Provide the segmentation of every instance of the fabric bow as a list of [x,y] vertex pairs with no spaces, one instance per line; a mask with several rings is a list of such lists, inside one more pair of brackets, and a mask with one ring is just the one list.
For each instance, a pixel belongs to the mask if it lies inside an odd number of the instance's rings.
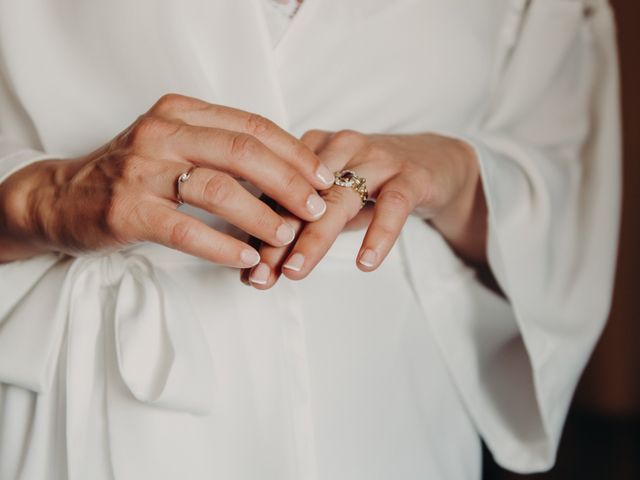
[[[213,388],[211,356],[204,331],[184,293],[164,270],[153,265],[146,257],[124,252],[100,257],[62,258],[51,255],[3,266],[0,270],[15,269],[10,275],[0,275],[0,291],[5,293],[0,301],[0,351],[0,382],[11,384],[44,394],[51,389],[66,330],[67,334],[67,380],[77,378],[73,370],[83,368],[86,358],[74,358],[74,342],[83,342],[82,332],[88,322],[100,322],[107,327],[104,332],[112,331],[118,369],[123,382],[137,400],[160,407],[205,415],[210,410]],[[12,305],[6,291],[23,293]],[[68,386],[73,396],[73,382],[67,381]],[[111,301],[105,301],[105,296],[112,296]]]

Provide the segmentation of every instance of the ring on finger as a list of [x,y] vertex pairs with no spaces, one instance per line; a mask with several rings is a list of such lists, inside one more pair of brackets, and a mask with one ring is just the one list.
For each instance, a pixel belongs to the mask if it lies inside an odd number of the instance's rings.
[[186,171],[179,175],[176,181],[176,194],[177,202],[179,206],[185,204],[184,199],[182,195],[182,185],[188,181],[193,173],[198,167],[193,165]]
[[356,192],[360,196],[361,202],[361,206],[364,207],[368,199],[368,189],[366,183],[366,179],[357,175],[353,170],[342,170],[334,173],[334,185],[342,187],[350,188]]

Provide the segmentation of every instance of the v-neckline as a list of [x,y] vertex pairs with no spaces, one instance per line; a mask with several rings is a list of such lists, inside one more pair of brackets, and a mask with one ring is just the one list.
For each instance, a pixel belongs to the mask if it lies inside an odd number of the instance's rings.
[[287,28],[274,47],[274,54],[277,54],[278,51],[282,49],[282,45],[289,42],[291,37],[296,35],[296,32],[302,28],[300,25],[303,24],[312,12],[318,2],[315,0],[304,0],[300,5],[294,16],[291,19]]
[[301,27],[301,25],[312,12],[313,8],[317,2],[313,0],[305,0],[296,14],[292,19],[288,28],[277,43],[273,45],[271,36],[267,22],[266,12],[263,4],[264,0],[246,0],[246,4],[253,7],[256,15],[254,17],[258,22],[259,31],[257,35],[261,44],[258,48],[261,50],[265,60],[269,79],[266,83],[271,83],[273,97],[272,104],[278,113],[278,118],[274,118],[281,127],[287,129],[289,121],[281,87],[282,88],[279,77],[277,63],[278,53],[282,48],[285,43],[289,43],[292,37]]

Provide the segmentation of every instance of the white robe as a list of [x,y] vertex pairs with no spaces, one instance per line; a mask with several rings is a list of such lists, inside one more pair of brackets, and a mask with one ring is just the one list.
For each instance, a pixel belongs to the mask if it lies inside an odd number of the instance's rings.
[[[116,253],[69,258],[51,254],[0,266],[0,479],[313,479],[350,480],[477,479],[480,475],[480,435],[501,465],[523,473],[550,467],[574,387],[605,322],[610,304],[619,219],[620,187],[618,85],[612,14],[606,0],[307,0],[274,50],[259,0],[0,0],[0,178],[37,159],[81,155],[108,141],[164,93],[173,91],[263,114],[298,135],[311,128],[391,132],[436,131],[466,139],[476,148],[489,209],[489,263],[510,302],[485,289],[428,224],[411,217],[390,256],[376,274],[362,274],[353,263],[363,232],[344,233],[313,274],[302,282],[283,281],[264,293],[241,285],[236,272],[148,243]],[[229,229],[222,220],[193,211],[218,228]]]

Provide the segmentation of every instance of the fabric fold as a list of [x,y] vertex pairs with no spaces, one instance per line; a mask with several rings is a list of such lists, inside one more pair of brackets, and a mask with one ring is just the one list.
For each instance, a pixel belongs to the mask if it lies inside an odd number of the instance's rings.
[[[15,281],[20,277],[25,280],[19,299],[4,296],[0,311],[6,312],[0,328],[0,382],[11,384],[40,393],[47,393],[51,388],[65,331],[80,322],[95,322],[112,321],[114,325],[118,367],[122,379],[133,396],[139,401],[160,407],[185,411],[197,414],[206,414],[210,408],[213,389],[211,354],[201,325],[180,287],[173,282],[168,274],[141,255],[122,253],[73,259],[49,255],[0,266],[0,278]],[[81,282],[99,282],[92,291],[98,292],[104,289],[113,297],[115,307],[110,317],[109,311],[101,310],[102,317],[84,307],[85,303],[99,300],[83,298],[74,287]],[[73,369],[82,367],[69,361],[67,376],[73,377]],[[10,276],[8,270],[20,272]],[[74,339],[73,331],[67,337]]]
[[[145,257],[133,256],[124,259],[125,266],[116,265],[117,273],[123,272],[115,287],[116,295],[114,317],[117,361],[122,378],[134,397],[143,402],[162,407],[189,411],[203,415],[208,412],[213,394],[211,357],[204,332],[193,310],[180,289],[162,269],[156,268]],[[121,263],[123,258],[113,257],[118,259],[114,263]],[[165,294],[172,291],[171,298]]]
[[[518,473],[545,470],[553,465],[563,425],[576,385],[607,319],[611,301],[620,215],[620,171],[619,106],[615,38],[612,12],[606,2],[540,0],[525,10],[518,43],[498,80],[500,92],[482,124],[468,135],[458,135],[473,147],[480,165],[482,182],[488,206],[488,261],[507,299],[503,299],[474,281],[472,273],[457,276],[457,287],[449,289],[448,305],[441,305],[426,277],[414,265],[431,265],[435,257],[413,258],[408,266],[427,317],[476,426],[499,464]],[[418,231],[412,222],[403,234],[405,249],[415,253],[427,233]],[[547,50],[538,45],[541,37],[550,43]]]
[[[0,382],[11,384],[42,394],[50,389],[55,370],[68,315],[68,298],[71,285],[67,276],[70,266],[69,261],[61,261],[56,255],[43,255],[32,259],[0,265],[0,319]],[[10,296],[7,292],[15,293]]]

